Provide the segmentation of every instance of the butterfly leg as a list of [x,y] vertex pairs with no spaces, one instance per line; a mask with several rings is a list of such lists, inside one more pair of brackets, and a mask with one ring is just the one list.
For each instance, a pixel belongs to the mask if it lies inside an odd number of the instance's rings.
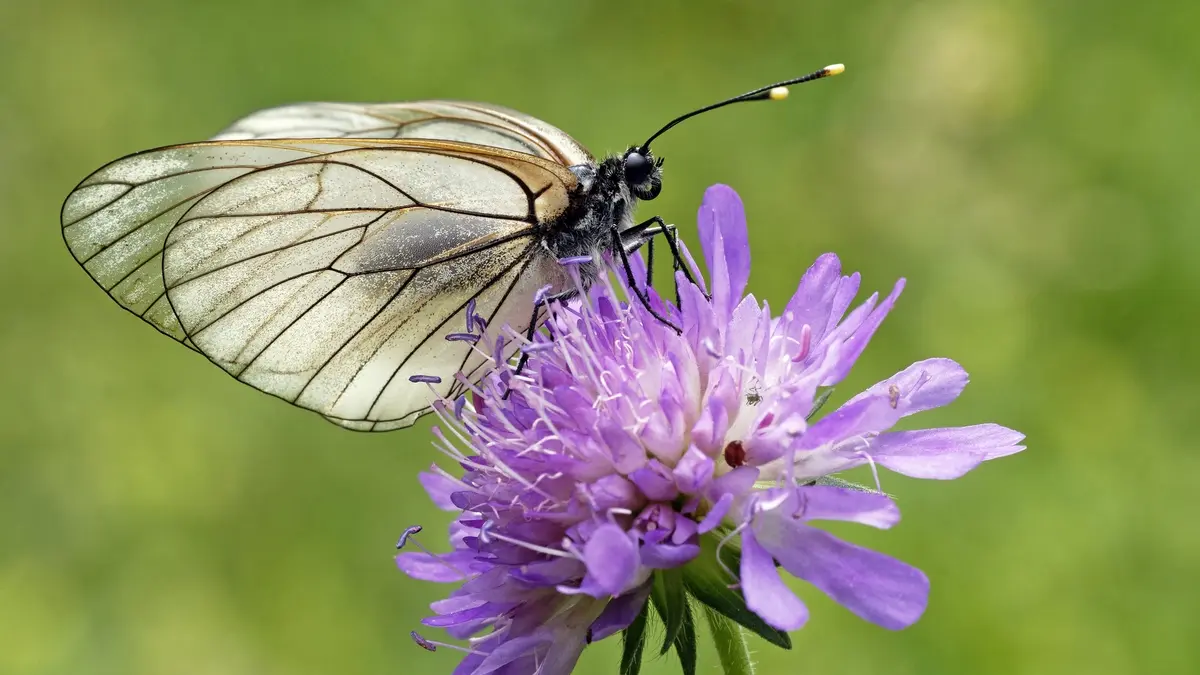
[[628,285],[637,298],[654,318],[673,329],[677,334],[681,334],[682,330],[652,307],[645,289],[637,284],[625,246],[623,245],[621,232],[614,226],[611,230],[613,245],[619,255]]
[[[691,266],[684,263],[678,244],[678,236],[676,226],[665,223],[658,215],[639,224],[626,229],[622,234],[623,238],[633,235],[641,237],[640,242],[626,250],[636,250],[644,241],[653,245],[653,237],[659,234],[665,235],[672,254],[673,264],[673,272],[683,271],[687,280],[695,286],[700,287],[692,273]],[[675,291],[676,307],[681,307],[681,302],[679,284],[677,276],[673,273],[672,277],[675,283]],[[656,228],[650,229],[653,224]],[[711,298],[706,292],[705,296]]]
[[654,239],[650,238],[647,242],[647,253],[646,276],[644,286],[648,288],[653,286],[654,247]]
[[[644,286],[648,288],[653,286],[653,272],[655,256],[655,251],[654,244],[655,240],[654,236],[649,236],[630,246],[626,248],[627,255],[638,250],[644,245],[647,249],[647,256],[645,280]],[[651,235],[655,235],[662,232],[652,232]]]
[[[674,282],[675,292],[676,306],[682,309],[682,303],[678,277],[678,273],[681,268],[687,268],[682,263],[679,255],[675,254],[673,257],[673,271],[672,278]],[[677,232],[671,231],[665,236],[671,241],[673,254],[677,249]]]
[[[633,226],[625,230],[623,235],[627,237],[632,234],[639,235],[650,235],[665,234],[673,257],[676,272],[682,270],[690,283],[699,286],[689,266],[683,261],[675,233],[677,227],[665,223],[660,216],[655,216],[642,223]],[[658,225],[657,229],[651,230],[651,225]]]
[[[626,253],[630,254],[640,249],[644,244],[647,248],[648,252],[647,258],[645,287],[653,287],[654,248],[655,236],[672,232],[677,228],[673,225],[663,224],[661,219],[651,219],[622,231],[621,236],[626,249]],[[651,229],[650,226],[658,223],[658,227]]]
[[[540,313],[543,307],[548,307],[549,303],[568,299],[576,294],[576,291],[572,290],[553,294],[546,295],[535,302],[525,337],[526,344],[532,343],[534,335],[538,327],[538,321]],[[514,376],[520,375],[528,361],[529,357],[529,352],[522,351],[518,364],[514,372]]]

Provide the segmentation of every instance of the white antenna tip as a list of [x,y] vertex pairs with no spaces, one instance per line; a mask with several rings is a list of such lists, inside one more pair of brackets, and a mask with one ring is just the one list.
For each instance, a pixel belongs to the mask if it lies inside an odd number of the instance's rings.
[[781,86],[779,87],[774,87],[769,91],[768,96],[770,100],[778,101],[786,99],[789,94],[789,88]]
[[834,64],[827,66],[823,69],[827,76],[837,75],[842,73],[846,70],[844,64]]

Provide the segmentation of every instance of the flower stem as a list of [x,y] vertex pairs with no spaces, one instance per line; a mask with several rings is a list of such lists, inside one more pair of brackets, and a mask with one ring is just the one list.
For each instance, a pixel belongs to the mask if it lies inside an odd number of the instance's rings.
[[755,670],[751,659],[747,643],[742,628],[728,618],[704,605],[704,611],[719,658],[725,675],[754,675]]

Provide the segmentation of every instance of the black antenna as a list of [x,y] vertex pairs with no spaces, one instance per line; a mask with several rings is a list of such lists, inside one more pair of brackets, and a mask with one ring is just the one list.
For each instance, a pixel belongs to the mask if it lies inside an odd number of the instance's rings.
[[846,68],[841,64],[833,64],[802,77],[788,80],[762,87],[746,93],[693,111],[676,118],[654,133],[639,149],[640,153],[645,154],[649,149],[649,144],[658,137],[678,124],[694,116],[735,103],[762,100],[782,100],[787,98],[789,92],[787,86],[807,82],[842,73]]

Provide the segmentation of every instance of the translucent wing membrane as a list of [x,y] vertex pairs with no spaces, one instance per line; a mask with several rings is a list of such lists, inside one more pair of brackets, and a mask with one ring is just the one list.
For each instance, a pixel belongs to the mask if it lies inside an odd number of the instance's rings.
[[198,199],[220,185],[256,169],[314,155],[314,151],[282,145],[237,149],[224,145],[199,144],[145,152],[116,161],[89,176],[67,197],[61,213],[64,239],[75,258],[104,290],[125,308],[143,318],[163,332],[181,341],[187,341],[166,299],[161,273],[163,244],[170,229]]
[[257,112],[235,123],[215,138],[220,139],[325,138],[357,137],[364,138],[413,138],[451,140],[502,148],[534,155],[568,166],[594,161],[587,150],[562,131],[540,120],[511,109],[484,103],[449,101],[422,101],[403,103],[368,104],[318,102],[288,105]]
[[[555,276],[536,247],[538,227],[564,211],[576,178],[562,164],[525,154],[449,141],[347,139],[220,141],[158,149],[119,160],[90,176],[68,197],[63,209],[64,239],[89,274],[123,306],[193,348],[243,382],[356,429],[381,430],[406,426],[427,410],[431,386],[441,395],[455,395],[463,386],[453,374],[481,372],[505,323],[522,330],[531,315],[534,291]],[[464,308],[472,297],[489,324],[478,343],[444,340],[449,333],[464,332]],[[440,384],[412,383],[411,375],[436,375]]]

